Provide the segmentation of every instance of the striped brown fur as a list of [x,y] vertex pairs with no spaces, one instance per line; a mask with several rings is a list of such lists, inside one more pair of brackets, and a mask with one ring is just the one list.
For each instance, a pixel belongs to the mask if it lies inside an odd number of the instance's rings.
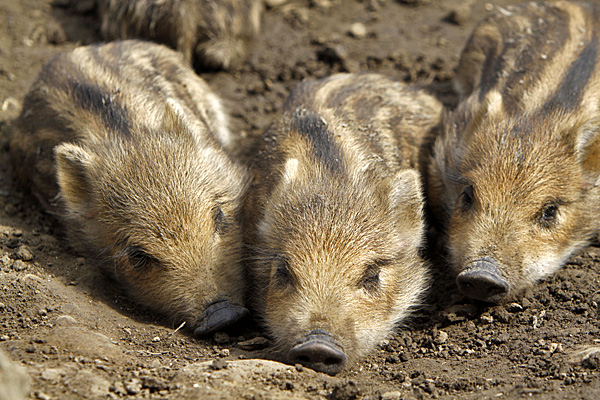
[[[440,118],[441,106],[434,98],[421,91],[377,74],[340,74],[318,81],[304,81],[293,90],[285,105],[283,118],[272,126],[264,136],[261,150],[256,158],[254,182],[245,207],[247,237],[252,258],[250,273],[255,291],[252,296],[256,309],[277,342],[283,358],[290,362],[303,362],[291,358],[290,351],[309,336],[327,337],[343,350],[349,362],[364,356],[386,337],[418,302],[426,284],[427,266],[417,252],[422,243],[423,227],[420,176],[416,169],[419,149],[429,131],[435,127]],[[307,365],[329,373],[337,373],[344,362],[334,365]]]
[[145,304],[203,333],[208,316],[201,322],[206,307],[217,300],[226,299],[242,310],[244,285],[239,262],[241,235],[238,216],[247,176],[244,169],[232,161],[226,149],[230,142],[227,120],[218,98],[184,61],[180,54],[161,45],[136,41],[124,41],[79,48],[59,55],[46,64],[26,97],[11,144],[11,153],[18,176],[47,209],[63,222],[78,247],[126,285],[132,295]]
[[137,38],[152,40],[168,45],[182,52],[188,62],[194,62],[204,67],[229,69],[240,65],[246,58],[250,41],[256,36],[260,28],[260,22],[263,4],[261,0],[98,0],[98,7],[101,20],[101,33],[106,40]]
[[571,254],[585,245],[600,229],[600,194],[599,190],[600,162],[600,61],[598,50],[600,35],[600,7],[590,4],[559,1],[546,3],[533,2],[497,11],[476,27],[463,52],[456,73],[456,85],[462,97],[457,109],[445,115],[443,131],[435,143],[429,171],[429,200],[441,224],[446,230],[450,260],[456,272],[461,274],[482,258],[497,266],[499,276],[507,282],[509,289],[502,297],[475,296],[484,300],[510,300],[538,280],[554,272],[564,264]]

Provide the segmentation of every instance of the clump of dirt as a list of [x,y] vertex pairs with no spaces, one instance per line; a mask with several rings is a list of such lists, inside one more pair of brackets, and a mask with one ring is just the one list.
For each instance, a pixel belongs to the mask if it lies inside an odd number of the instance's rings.
[[[8,148],[11,121],[17,116],[25,93],[45,61],[58,52],[101,40],[93,0],[80,0],[71,8],[65,0],[0,1],[0,105],[0,350],[28,373],[31,399],[123,398],[142,399],[178,398],[263,399],[325,398],[332,399],[468,398],[600,398],[599,343],[600,247],[591,246],[573,258],[559,273],[533,287],[520,301],[499,307],[473,303],[459,295],[442,262],[436,262],[435,283],[427,300],[414,316],[371,356],[334,377],[269,360],[269,338],[256,326],[247,326],[203,340],[196,339],[131,301],[117,284],[104,278],[92,264],[72,251],[52,217],[45,215],[13,177]],[[238,71],[198,72],[227,103],[233,115],[233,127],[244,139],[239,154],[252,155],[252,142],[278,115],[281,105],[295,83],[304,78],[320,78],[336,72],[376,71],[427,88],[450,108],[457,101],[449,83],[462,48],[472,28],[491,9],[516,3],[508,0],[485,2],[401,0],[268,0],[261,34],[253,44],[249,60]]]

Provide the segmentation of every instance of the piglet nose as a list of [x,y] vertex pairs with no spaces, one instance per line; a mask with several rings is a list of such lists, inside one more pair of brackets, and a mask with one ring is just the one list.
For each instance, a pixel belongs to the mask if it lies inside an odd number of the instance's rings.
[[467,296],[479,300],[490,302],[497,302],[503,299],[509,293],[509,283],[501,276],[496,264],[493,260],[483,259],[472,263],[462,272],[457,277],[457,284],[461,292]]
[[249,311],[245,308],[239,305],[232,303],[228,300],[224,299],[220,299],[207,306],[204,312],[199,319],[196,325],[194,332],[194,336],[204,336],[224,329],[234,324],[249,314]]
[[307,335],[305,339],[302,343],[298,344],[291,349],[288,354],[288,358],[291,363],[299,363],[309,368],[332,375],[339,373],[344,367],[347,361],[347,358],[342,348],[335,342],[331,336],[326,333],[312,333]]

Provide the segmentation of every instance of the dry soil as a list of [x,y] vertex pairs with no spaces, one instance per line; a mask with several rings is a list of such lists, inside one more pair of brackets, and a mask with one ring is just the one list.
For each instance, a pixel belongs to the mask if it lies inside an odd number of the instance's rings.
[[[368,358],[333,377],[269,360],[269,340],[259,327],[247,326],[200,341],[129,300],[119,286],[103,277],[92,264],[74,252],[51,216],[46,215],[14,179],[8,149],[11,122],[18,114],[23,97],[44,62],[56,53],[101,40],[93,0],[78,0],[72,8],[66,0],[0,0],[0,348],[13,361],[6,368],[14,373],[27,372],[30,398],[38,399],[284,399],[517,398],[600,399],[600,359],[593,346],[599,346],[600,246],[591,246],[572,258],[560,272],[537,285],[515,304],[489,306],[473,303],[459,295],[442,262],[436,263],[436,281],[426,302],[410,320]],[[250,59],[241,69],[229,72],[198,72],[226,101],[233,115],[235,130],[251,141],[275,119],[286,96],[297,81],[307,77],[319,78],[339,71],[377,71],[411,83],[426,85],[450,108],[456,100],[449,84],[461,50],[472,28],[490,10],[516,3],[508,0],[466,2],[459,0],[294,0],[266,9],[262,32],[253,45]],[[18,391],[27,387],[16,378],[9,378]],[[0,357],[0,378],[7,362]]]

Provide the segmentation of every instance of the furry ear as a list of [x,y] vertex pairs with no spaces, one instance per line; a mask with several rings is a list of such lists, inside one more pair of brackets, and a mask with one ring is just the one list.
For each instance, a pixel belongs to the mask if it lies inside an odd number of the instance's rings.
[[392,182],[390,197],[391,210],[396,222],[396,228],[401,241],[400,246],[403,247],[421,246],[425,228],[423,216],[424,197],[422,191],[420,179],[420,175],[415,169],[406,169],[397,173]]
[[164,115],[162,123],[162,129],[166,131],[174,133],[178,133],[187,128],[181,116],[182,112],[179,105],[178,105],[173,101],[166,101],[165,106]]
[[71,212],[85,216],[89,216],[92,194],[92,189],[89,178],[88,172],[93,163],[92,157],[81,147],[70,143],[64,143],[54,148],[57,170],[57,178],[61,195],[66,204],[67,209]]
[[584,176],[584,189],[589,189],[600,185],[600,120],[593,119],[577,129],[576,144],[576,150],[582,164]]

